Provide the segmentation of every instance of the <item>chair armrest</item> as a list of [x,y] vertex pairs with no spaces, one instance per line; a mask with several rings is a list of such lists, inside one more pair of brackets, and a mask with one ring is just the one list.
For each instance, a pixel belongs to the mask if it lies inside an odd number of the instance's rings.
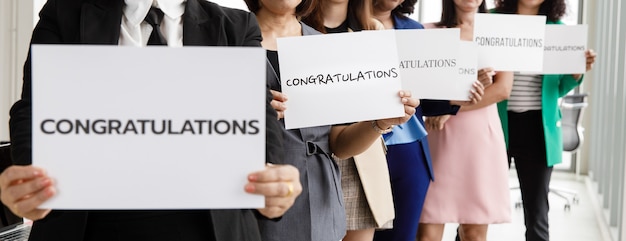
[[570,103],[562,102],[561,105],[561,107],[565,108],[574,109],[586,107],[588,104],[586,102],[582,103]]

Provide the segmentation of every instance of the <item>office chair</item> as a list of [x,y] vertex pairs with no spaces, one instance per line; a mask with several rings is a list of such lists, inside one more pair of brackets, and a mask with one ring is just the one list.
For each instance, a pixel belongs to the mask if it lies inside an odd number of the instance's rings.
[[10,147],[10,142],[4,141],[0,141],[0,173],[3,171],[12,164],[11,158]]
[[[2,204],[0,207],[0,228],[5,227],[23,220],[22,218],[12,213],[7,207]],[[10,142],[0,142],[0,173],[10,166],[12,165],[11,155],[10,150]]]
[[[580,160],[576,159],[578,158],[579,149],[583,142],[584,138],[583,133],[584,129],[581,125],[582,117],[584,108],[587,106],[587,93],[582,93],[580,94],[575,94],[567,95],[562,98],[560,107],[562,116],[561,122],[561,126],[563,142],[563,151],[571,153],[572,159],[575,163],[575,174],[577,179],[579,177],[580,167]],[[578,204],[579,200],[578,193],[575,191],[557,187],[550,187],[549,192],[566,200],[566,203],[564,207],[566,211],[570,209],[572,204]]]
[[[586,92],[581,94],[573,94],[564,96],[561,100],[560,108],[561,110],[561,125],[563,144],[563,151],[571,154],[576,166],[575,171],[576,178],[579,178],[580,164],[580,160],[577,159],[580,145],[581,147],[584,138],[583,133],[584,129],[581,125],[581,122],[584,108],[587,106],[587,96]],[[564,206],[565,211],[569,211],[571,208],[571,204],[578,204],[579,201],[578,192],[559,187],[554,187],[550,186],[549,192],[565,200],[567,202]],[[521,199],[515,202],[515,208],[522,208],[522,203]],[[519,189],[519,187],[514,187],[510,189]]]

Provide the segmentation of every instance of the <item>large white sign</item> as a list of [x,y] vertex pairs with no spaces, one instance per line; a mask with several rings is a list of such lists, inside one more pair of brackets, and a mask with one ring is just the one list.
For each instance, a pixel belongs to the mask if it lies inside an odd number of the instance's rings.
[[578,74],[586,72],[586,61],[585,52],[587,48],[587,41],[588,25],[582,25],[569,26],[563,25],[546,25],[546,33],[544,55],[544,65],[542,73],[545,74]]
[[396,43],[395,32],[382,30],[297,37],[281,38],[277,39],[282,91],[288,96],[287,107],[285,114],[285,124],[287,129],[317,126],[403,116],[405,111],[398,95],[401,88],[400,72],[398,68],[398,57]]
[[265,53],[261,48],[194,47],[176,48],[151,47],[143,48],[108,46],[73,46],[37,45],[32,47],[33,95],[33,164],[45,168],[56,181],[58,194],[43,206],[55,209],[182,209],[257,208],[263,206],[263,197],[244,193],[244,187],[249,173],[263,169],[265,161],[265,104],[266,100]]
[[463,100],[468,100],[469,92],[471,85],[462,93],[454,91],[450,91],[451,88],[456,89],[463,85],[458,82],[458,66],[460,34],[460,29],[456,28],[450,28],[448,29],[404,30],[397,30],[396,35],[397,39],[398,55],[400,59],[400,72],[402,76],[402,85],[403,89],[410,90],[414,96],[424,99]]
[[498,71],[541,71],[543,67],[543,55],[545,44],[544,40],[546,20],[546,16],[535,16],[511,14],[476,14],[474,21],[474,31],[473,40],[478,44],[478,68],[491,67]]

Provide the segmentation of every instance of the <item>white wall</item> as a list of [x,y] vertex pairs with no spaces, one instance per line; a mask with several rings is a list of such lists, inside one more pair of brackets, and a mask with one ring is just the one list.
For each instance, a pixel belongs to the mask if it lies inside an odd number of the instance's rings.
[[0,0],[0,140],[9,140],[8,128],[9,112],[10,107],[19,97],[21,92],[22,74],[22,68],[27,54],[30,37],[33,25],[33,4],[32,0]]
[[10,101],[10,87],[6,77],[11,72],[10,63],[11,49],[7,46],[11,41],[10,35],[11,35],[10,20],[11,18],[10,13],[11,7],[8,1],[0,1],[0,140],[8,140],[7,115],[8,111],[6,108]]

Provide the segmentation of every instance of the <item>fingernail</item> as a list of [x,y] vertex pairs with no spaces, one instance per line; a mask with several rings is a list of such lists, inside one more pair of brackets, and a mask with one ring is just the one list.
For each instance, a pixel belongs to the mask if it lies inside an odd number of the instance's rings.
[[255,186],[251,184],[247,184],[244,189],[245,189],[246,192],[251,193],[255,192]]
[[408,99],[406,98],[402,98],[402,103],[407,103],[408,101]]
[[256,181],[258,180],[258,176],[255,174],[251,174],[248,176],[248,180],[252,181]]
[[400,95],[403,96],[405,95],[404,91],[400,91]]
[[48,187],[50,188],[45,189],[44,194],[44,196],[48,198],[52,197],[55,194],[56,190],[52,187]]
[[43,187],[48,186],[51,182],[52,181],[48,178],[46,178],[40,181],[40,185]]

